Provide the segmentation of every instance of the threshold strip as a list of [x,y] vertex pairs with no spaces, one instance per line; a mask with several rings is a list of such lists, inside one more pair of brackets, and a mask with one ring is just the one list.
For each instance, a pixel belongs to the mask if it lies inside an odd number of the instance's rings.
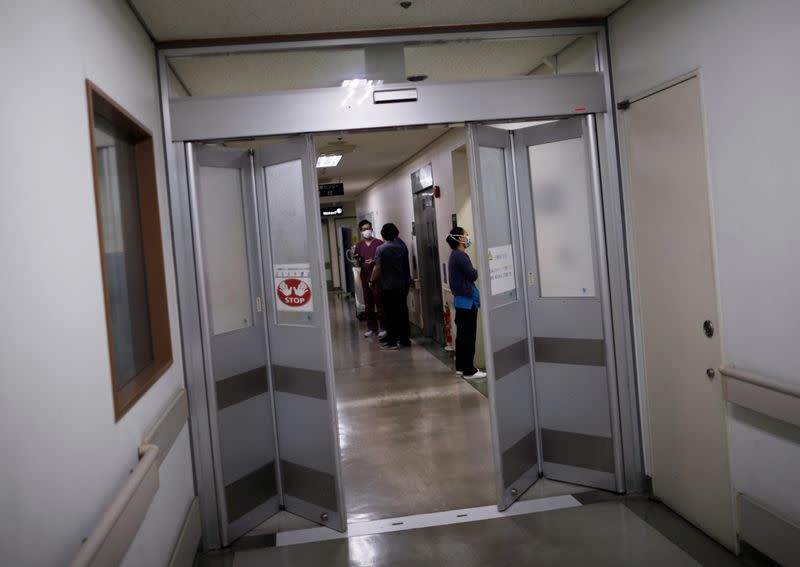
[[580,507],[581,503],[571,495],[558,496],[517,502],[505,511],[500,512],[495,505],[376,520],[349,524],[347,532],[342,533],[323,526],[299,530],[276,533],[276,546],[278,547],[337,539],[379,534],[492,519],[510,517],[566,508]]

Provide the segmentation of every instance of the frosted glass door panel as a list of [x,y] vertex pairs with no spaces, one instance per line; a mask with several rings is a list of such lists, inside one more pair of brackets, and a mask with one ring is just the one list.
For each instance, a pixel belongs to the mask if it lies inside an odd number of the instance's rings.
[[303,180],[301,160],[295,160],[264,167],[268,205],[273,264],[290,264],[308,262],[307,236]]
[[[263,167],[266,191],[273,270],[275,276],[274,285],[279,285],[280,280],[279,273],[279,268],[291,268],[295,275],[302,274],[306,278],[310,277],[311,266],[309,249],[302,161],[297,159]],[[276,314],[278,323],[307,325],[311,323],[315,299],[312,289],[311,302],[307,305],[308,309],[297,310],[277,309]]]
[[249,327],[253,325],[249,268],[248,264],[241,178],[241,170],[234,168],[209,167],[201,166],[199,170],[200,182],[197,186],[200,228],[205,265],[213,334],[217,335]]
[[541,297],[595,297],[594,252],[592,242],[591,196],[587,176],[586,151],[582,138],[575,138],[528,147]]
[[[506,167],[505,150],[501,148],[480,146],[479,151],[481,177],[484,205],[486,240],[489,253],[499,248],[506,250],[510,249],[512,244],[511,227],[511,218],[509,206]],[[496,294],[491,292],[490,282],[484,282],[485,293],[492,293],[494,299],[502,301],[513,301],[517,299],[517,293],[516,288]]]

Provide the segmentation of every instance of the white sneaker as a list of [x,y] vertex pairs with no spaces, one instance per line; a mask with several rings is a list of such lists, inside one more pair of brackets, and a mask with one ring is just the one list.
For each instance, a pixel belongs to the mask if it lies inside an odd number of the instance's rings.
[[463,372],[461,371],[456,371],[456,375],[460,377],[464,376],[463,375]]
[[467,380],[473,380],[486,378],[488,376],[486,372],[478,370],[473,374],[468,376],[464,374],[464,378]]
[[386,337],[388,333],[386,330],[383,330],[378,333],[378,338],[381,339],[385,338]]
[[364,337],[368,337],[367,338],[372,336],[376,333],[372,330],[369,330],[364,333]]

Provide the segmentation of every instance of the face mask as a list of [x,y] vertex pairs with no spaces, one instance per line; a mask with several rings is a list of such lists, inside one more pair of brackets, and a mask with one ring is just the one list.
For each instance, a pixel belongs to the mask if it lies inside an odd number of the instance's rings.
[[370,229],[369,229],[362,231],[362,237],[365,239],[371,239],[373,235],[373,231]]
[[456,235],[454,234],[450,236],[457,241],[465,246],[465,248],[469,248],[470,247],[472,243],[471,236],[467,235],[466,237],[462,235]]

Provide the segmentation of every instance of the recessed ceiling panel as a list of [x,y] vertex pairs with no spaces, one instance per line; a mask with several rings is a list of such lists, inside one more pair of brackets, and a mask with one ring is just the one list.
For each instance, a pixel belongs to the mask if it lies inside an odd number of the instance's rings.
[[170,64],[177,78],[171,82],[172,96],[186,96],[186,90],[193,96],[223,96],[327,87],[340,87],[353,79],[359,79],[359,85],[371,80],[374,85],[396,81],[398,76],[435,81],[465,81],[520,77],[554,72],[559,54],[570,54],[573,60],[575,51],[586,52],[588,64],[565,66],[565,72],[593,72],[594,44],[591,37],[569,36],[551,36],[534,38],[490,39],[397,45],[399,58],[392,61],[390,65],[369,66],[371,47],[333,48],[259,52],[170,58]]
[[224,2],[216,0],[133,0],[133,4],[158,40],[189,39],[319,33],[372,29],[388,29],[507,22],[523,22],[605,17],[627,0],[415,0],[410,8],[404,10],[397,0],[300,0],[235,0]]

